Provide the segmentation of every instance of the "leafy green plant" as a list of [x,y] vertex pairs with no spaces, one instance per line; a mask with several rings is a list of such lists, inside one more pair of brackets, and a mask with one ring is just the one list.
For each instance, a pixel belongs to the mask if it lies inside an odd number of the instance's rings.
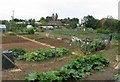
[[99,40],[96,40],[92,41],[92,42],[88,44],[84,44],[82,48],[81,49],[86,52],[93,52],[105,49],[106,45],[105,42],[103,42]]
[[67,81],[72,79],[73,81],[73,79],[76,80],[80,80],[84,79],[87,75],[91,73],[92,70],[101,71],[103,71],[106,65],[107,66],[109,65],[109,61],[104,55],[100,54],[96,55],[94,55],[88,56],[84,58],[77,58],[73,60],[70,64],[66,65],[58,70],[59,71],[52,71],[44,72],[36,73],[36,76],[35,73],[31,74],[28,74],[27,78],[26,76],[26,80],[31,81],[37,81],[44,82],[42,81],[47,82],[58,82]]
[[118,74],[114,75],[115,80],[118,82],[120,81],[120,71]]
[[36,50],[32,52],[27,53],[20,57],[18,58],[21,60],[34,61],[39,61],[51,58],[55,57],[59,57],[64,55],[68,55],[71,54],[70,50],[65,48],[51,48],[47,49],[44,49]]
[[55,81],[60,82],[62,82],[62,77],[58,77],[60,76],[56,75],[60,73],[57,71],[50,71],[46,72],[42,72],[38,73],[36,72],[28,74],[28,77],[27,75],[26,80],[31,81],[39,81],[40,79],[40,82],[57,82]]
[[12,48],[7,51],[12,51],[14,55],[15,58],[19,58],[18,57],[25,54],[26,53],[28,52],[24,49],[18,48]]
[[33,28],[28,28],[27,30],[28,34],[34,34],[35,33]]
[[97,29],[97,33],[99,33],[108,34],[112,32],[111,30],[107,29]]

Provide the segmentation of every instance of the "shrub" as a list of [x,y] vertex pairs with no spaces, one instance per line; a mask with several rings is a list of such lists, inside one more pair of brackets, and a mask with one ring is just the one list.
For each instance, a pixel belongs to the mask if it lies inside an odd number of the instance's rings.
[[17,58],[20,56],[25,54],[26,53],[28,52],[24,49],[18,48],[12,48],[7,51],[12,51],[14,53],[14,57]]
[[34,34],[35,33],[33,28],[28,28],[27,30],[28,34]]
[[61,68],[57,71],[53,71],[43,72],[38,73],[36,72],[28,74],[28,76],[26,78],[27,81],[33,81],[48,82],[60,82],[67,81],[72,79],[75,80],[79,80],[83,79],[94,70],[99,71],[103,71],[106,65],[107,66],[109,65],[109,61],[104,55],[100,54],[96,55],[92,55],[84,58],[78,58],[74,59],[71,63]]
[[92,52],[105,49],[106,45],[105,43],[99,40],[96,40],[94,41],[89,44],[88,45],[88,49],[91,53]]
[[115,82],[119,82],[120,80],[120,71],[118,74],[114,75],[115,80],[118,80]]
[[101,50],[105,49],[106,45],[104,41],[103,43],[101,40],[95,40],[90,43],[88,44],[83,44],[82,48],[81,49],[86,52],[92,52]]
[[111,31],[107,29],[97,29],[97,33],[100,33],[107,34],[111,33]]
[[118,40],[120,40],[120,33],[114,33],[113,35],[113,39]]
[[47,49],[44,49],[36,50],[32,52],[27,53],[24,55],[18,58],[21,60],[34,61],[39,61],[51,58],[55,57],[59,57],[64,55],[68,55],[71,54],[70,50],[65,48],[51,48]]

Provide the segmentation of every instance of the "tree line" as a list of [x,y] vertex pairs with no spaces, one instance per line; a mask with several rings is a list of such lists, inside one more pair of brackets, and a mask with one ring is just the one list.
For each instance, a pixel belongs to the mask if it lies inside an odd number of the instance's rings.
[[[119,22],[120,23],[120,21],[118,21],[118,20],[111,17],[104,18],[100,20],[93,17],[92,15],[84,16],[82,20],[80,20],[77,18],[68,18],[70,17],[62,19],[58,19],[58,14],[56,13],[57,14],[52,14],[52,16],[42,17],[36,22],[40,22],[40,24],[36,24],[35,22],[37,21],[34,19],[30,19],[26,20],[14,18],[16,19],[8,21],[6,20],[2,20],[1,19],[0,24],[5,24],[7,27],[9,31],[10,27],[12,27],[13,24],[15,28],[13,29],[21,29],[22,27],[26,27],[26,25],[30,24],[34,27],[36,27],[40,25],[48,25],[48,22],[51,21],[60,21],[62,25],[63,26],[67,28],[69,28],[73,29],[77,28],[77,24],[79,24],[79,26],[84,26],[86,28],[98,29],[99,28],[104,29],[108,29],[115,32],[115,31],[119,31],[120,29],[119,25],[120,26]],[[25,23],[17,24],[15,23],[18,22],[23,22]],[[78,23],[81,21],[81,24]]]

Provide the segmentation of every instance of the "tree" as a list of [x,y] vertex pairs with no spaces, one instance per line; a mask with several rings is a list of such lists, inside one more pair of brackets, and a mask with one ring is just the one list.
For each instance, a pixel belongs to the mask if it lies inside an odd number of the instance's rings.
[[47,25],[47,22],[44,20],[42,20],[40,21],[42,25]]
[[73,29],[75,29],[77,26],[76,22],[70,22],[69,27]]
[[76,25],[79,24],[79,19],[77,18],[73,18],[68,20],[70,21],[69,24],[70,28],[74,29],[78,26]]
[[65,19],[61,19],[61,22],[64,24],[69,24],[70,22],[70,17],[69,19],[67,18],[63,18]]
[[30,24],[34,27],[35,27],[35,19],[30,19],[28,20]]
[[83,25],[85,25],[85,27],[96,29],[99,25],[99,20],[94,18],[93,16],[89,15],[88,16],[84,16],[83,21],[84,21]]
[[117,29],[118,31],[116,32],[120,33],[120,19],[118,22]]
[[44,16],[43,18],[42,16],[40,19],[41,22],[41,20],[45,20]]
[[46,19],[43,17],[41,17],[40,21],[42,24],[43,25],[47,25]]
[[67,18],[61,19],[61,22],[64,24],[69,24],[65,26],[67,26],[67,28],[71,28],[74,29],[78,26],[76,25],[79,24],[79,19],[78,18],[74,18],[70,19],[69,17]]
[[15,18],[14,17],[14,22],[24,22],[26,20]]
[[73,18],[69,20],[72,22],[74,22],[78,24],[79,23],[79,19],[77,18]]
[[108,29],[112,30],[113,31],[118,31],[119,27],[118,29],[118,20],[114,19],[107,19],[105,23],[104,24],[105,28]]
[[53,18],[51,16],[47,16],[46,18],[46,22],[48,22],[52,20]]
[[55,20],[55,16],[53,12],[52,16],[52,20]]
[[58,16],[57,12],[55,16],[55,21],[57,21],[58,17]]

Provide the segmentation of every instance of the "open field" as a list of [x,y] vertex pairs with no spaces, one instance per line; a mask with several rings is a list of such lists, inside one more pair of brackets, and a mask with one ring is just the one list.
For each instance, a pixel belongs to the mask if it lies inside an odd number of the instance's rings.
[[[65,56],[58,58],[52,58],[52,59],[39,62],[35,62],[21,61],[16,61],[16,65],[22,69],[22,71],[20,72],[10,72],[10,68],[9,70],[3,70],[3,80],[19,80],[24,79],[25,76],[29,73],[35,71],[39,71],[43,72],[44,71],[57,70],[63,66],[67,64],[73,59],[76,57],[73,55],[68,55],[70,56]],[[113,77],[118,71],[113,68],[113,66],[116,62],[116,56],[118,52],[118,45],[116,40],[112,40],[111,44],[109,49],[104,50],[96,52],[97,53],[102,53],[110,60],[110,64],[108,68],[107,66],[104,72],[93,72],[92,75],[89,76],[85,79],[90,80],[111,80],[115,79]],[[23,35],[23,36],[28,38],[33,39],[39,42],[45,43],[45,44],[57,47],[63,47],[68,48],[72,51],[74,51],[78,49],[78,46],[73,46],[75,45],[70,46],[69,43],[70,37],[72,36],[67,35],[68,37],[65,36],[60,34],[56,35],[53,33],[50,35],[55,37],[45,37],[44,35],[45,33],[41,33],[37,35]],[[48,48],[48,47],[38,44],[28,40],[26,40],[22,38],[15,36],[7,36],[9,35],[1,37],[3,38],[2,47],[3,50],[6,50],[10,48],[21,48],[25,49],[29,51],[35,50],[37,49]],[[100,38],[106,36],[106,35],[99,36],[94,34],[90,35],[91,33],[86,35],[82,34],[87,37],[88,35],[92,37],[90,38]],[[56,38],[61,36],[66,38],[67,39],[61,40],[57,40]],[[82,36],[83,35],[78,35],[78,37]],[[41,35],[43,34],[43,36]],[[84,38],[83,36],[82,38]]]

